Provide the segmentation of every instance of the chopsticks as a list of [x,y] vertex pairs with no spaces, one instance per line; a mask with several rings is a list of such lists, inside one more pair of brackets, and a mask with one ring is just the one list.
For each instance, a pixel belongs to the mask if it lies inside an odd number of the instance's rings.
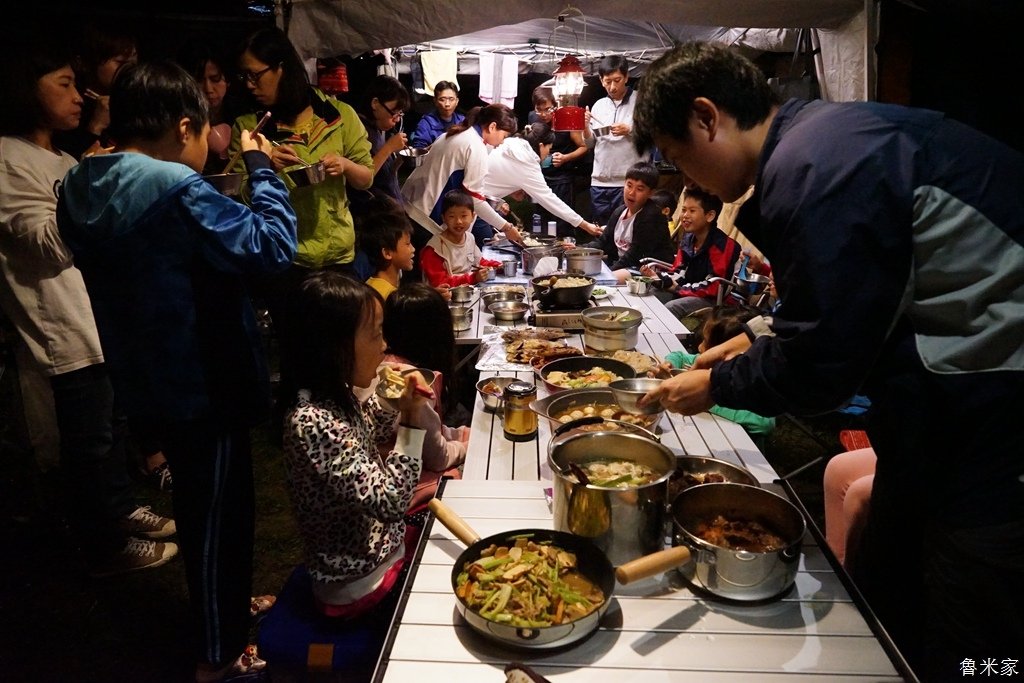
[[[271,112],[267,111],[263,116],[255,127],[250,133],[251,137],[255,137],[260,131],[264,125],[268,122],[271,117]],[[222,172],[224,174],[228,173],[229,169],[235,164],[242,154],[242,148],[240,147],[231,158],[230,158]]]
[[87,88],[81,93],[84,97],[94,100],[98,100],[102,97],[97,93],[91,89]]

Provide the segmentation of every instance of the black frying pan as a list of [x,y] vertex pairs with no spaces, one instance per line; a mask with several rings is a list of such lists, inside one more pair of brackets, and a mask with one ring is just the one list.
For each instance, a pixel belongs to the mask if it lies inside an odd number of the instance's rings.
[[[616,581],[616,571],[605,554],[587,539],[570,533],[543,529],[516,529],[482,538],[460,517],[436,497],[429,502],[428,507],[438,520],[460,540],[468,546],[455,561],[451,575],[452,591],[457,600],[457,609],[472,629],[490,639],[506,645],[529,649],[554,649],[574,643],[588,636],[596,630],[611,601]],[[537,628],[521,628],[488,620],[469,608],[456,592],[458,576],[467,563],[479,559],[482,551],[492,545],[514,545],[515,538],[526,536],[539,543],[548,543],[575,554],[579,571],[602,590],[606,599],[599,608],[584,617],[568,623]],[[689,550],[679,547],[637,559],[618,568],[628,574],[634,571],[650,576],[682,564],[689,556]]]

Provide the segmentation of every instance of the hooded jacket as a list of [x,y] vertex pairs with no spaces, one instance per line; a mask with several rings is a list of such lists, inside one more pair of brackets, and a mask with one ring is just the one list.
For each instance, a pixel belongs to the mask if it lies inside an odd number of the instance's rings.
[[258,329],[242,275],[282,270],[290,264],[296,251],[296,218],[283,183],[271,170],[265,154],[246,153],[252,191],[252,209],[217,192],[204,178],[182,164],[160,161],[139,153],[118,153],[87,158],[67,174],[58,204],[58,227],[86,283],[104,352],[118,398],[128,416],[158,424],[210,417],[248,423],[261,416],[269,400],[268,373]]

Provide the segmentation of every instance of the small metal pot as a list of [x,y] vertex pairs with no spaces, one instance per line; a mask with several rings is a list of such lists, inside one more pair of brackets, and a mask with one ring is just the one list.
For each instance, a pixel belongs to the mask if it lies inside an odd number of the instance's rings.
[[497,321],[506,322],[515,322],[522,321],[530,309],[530,305],[522,301],[497,301],[487,307],[489,311]]
[[245,174],[241,173],[223,173],[203,176],[209,183],[223,195],[233,197],[240,195],[242,184]]
[[604,255],[603,251],[593,248],[581,247],[567,250],[564,254],[566,272],[588,275],[596,275],[601,273]]
[[[659,550],[664,546],[668,480],[675,468],[675,455],[669,448],[640,434],[618,431],[578,431],[561,434],[557,430],[548,447],[548,462],[553,474],[553,508],[555,528],[588,538],[607,555],[613,564],[622,564]],[[619,489],[580,484],[570,470],[570,463],[579,464],[608,456],[644,464],[652,468],[659,476],[652,482],[642,486]]]
[[460,332],[469,330],[472,325],[473,309],[465,306],[451,306],[450,308],[452,319],[453,331]]
[[450,289],[451,302],[456,303],[467,303],[472,301],[475,291],[473,287],[469,285],[460,285]]
[[406,165],[414,168],[419,166],[423,163],[429,150],[425,149],[407,147],[397,152],[397,154],[406,164]]
[[[690,487],[677,495],[671,505],[670,514],[673,524],[673,545],[690,547],[692,560],[681,567],[680,572],[690,583],[720,597],[743,601],[755,601],[777,598],[794,584],[801,553],[801,541],[806,529],[806,523],[800,511],[785,498],[759,487],[733,483],[716,483]],[[699,523],[712,521],[718,514],[730,520],[739,519],[755,521],[777,534],[785,544],[783,548],[769,552],[755,552],[718,547],[702,539],[693,532]]]
[[522,249],[520,256],[522,270],[524,274],[531,275],[538,264],[543,259],[550,258],[556,260],[555,269],[561,268],[561,260],[564,249],[561,245],[549,245],[551,246],[530,247]]
[[584,332],[584,342],[585,346],[598,351],[610,351],[634,349],[638,341],[639,328],[643,320],[643,312],[633,308],[613,306],[601,306],[584,310],[581,315]]
[[315,163],[298,167],[285,171],[285,175],[292,180],[296,187],[305,187],[318,184],[326,179],[326,172],[323,160]]

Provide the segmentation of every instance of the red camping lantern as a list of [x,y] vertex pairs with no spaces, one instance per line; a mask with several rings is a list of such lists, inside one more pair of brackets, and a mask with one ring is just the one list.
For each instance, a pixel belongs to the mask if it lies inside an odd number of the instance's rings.
[[552,127],[554,131],[582,131],[585,126],[584,109],[578,106],[579,98],[585,84],[584,73],[579,61],[575,56],[570,55],[563,58],[554,73],[554,82],[553,92],[556,102],[556,108],[553,114]]

